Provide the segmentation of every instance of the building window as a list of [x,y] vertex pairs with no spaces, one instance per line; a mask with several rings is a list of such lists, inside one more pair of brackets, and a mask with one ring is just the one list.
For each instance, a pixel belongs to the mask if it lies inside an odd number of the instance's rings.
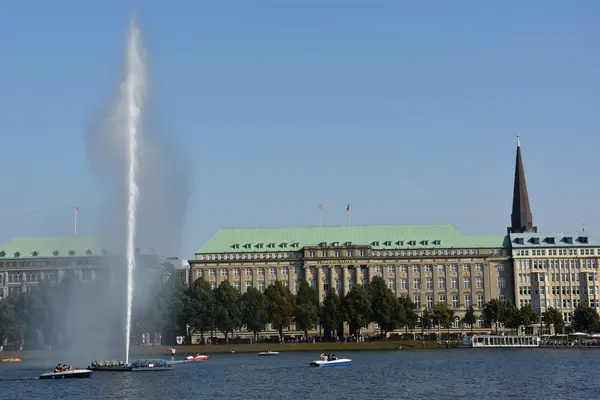
[[477,298],[477,305],[479,308],[483,308],[484,306],[484,296],[482,295],[478,295]]
[[432,295],[428,295],[427,298],[427,308],[432,309],[434,304],[433,297]]
[[272,268],[274,267],[270,268],[270,275],[276,275],[276,268]]
[[417,309],[421,309],[421,296],[419,295],[415,295],[413,299]]
[[433,279],[431,278],[427,278],[426,281],[426,288],[429,289],[433,289]]
[[408,290],[408,279],[402,279],[401,282],[401,289],[404,290]]
[[446,303],[447,299],[445,294],[440,294],[439,297],[439,302],[444,303]]
[[248,276],[252,276],[252,268],[246,268],[245,271],[245,275]]
[[265,272],[264,268],[259,268],[258,271],[258,275],[260,276],[264,276],[264,272]]
[[216,270],[214,269],[209,269],[209,276],[213,277],[216,276]]
[[247,281],[246,284],[246,289],[250,288],[251,286],[252,288],[252,283],[251,281]]
[[283,280],[282,282],[284,287],[288,288],[289,286],[289,281],[287,280]]
[[310,258],[314,258],[315,256],[315,251],[309,251],[309,256]]
[[221,276],[224,277],[228,277],[228,270],[226,269],[221,269]]
[[432,273],[433,271],[433,265],[431,264],[427,264],[426,267],[426,272]]
[[288,267],[284,267],[282,270],[283,274],[285,275],[289,275],[289,269]]
[[504,264],[499,264],[497,267],[498,272],[504,272]]
[[211,284],[211,289],[214,290],[215,290],[217,286],[216,283],[217,282],[213,282],[209,283]]
[[396,284],[395,279],[388,279],[388,287],[392,292],[396,292]]
[[415,278],[413,281],[413,288],[417,290],[421,289],[420,288],[420,280],[419,278]]
[[463,267],[463,272],[470,272],[471,270],[471,265],[469,264],[464,264]]
[[483,278],[481,277],[477,277],[476,280],[476,288],[478,289],[482,289],[483,287]]
[[445,271],[445,265],[441,264],[437,266],[439,274],[440,273],[444,273]]
[[500,289],[504,289],[505,287],[505,281],[504,277],[499,277],[498,280],[498,286]]
[[438,278],[438,289],[444,290],[445,288],[445,278]]
[[451,264],[450,267],[450,272],[453,273],[457,273],[458,267],[458,265],[456,264]]
[[238,292],[241,291],[240,284],[239,282],[235,282],[234,281],[233,286]]
[[323,288],[324,292],[328,292],[329,290],[329,282],[328,280],[324,280],[323,283]]
[[464,278],[464,288],[469,289],[471,288],[471,279],[469,278]]
[[343,294],[342,291],[342,282],[339,280],[335,280],[335,284],[336,292],[341,295]]
[[259,290],[259,291],[264,292],[265,288],[265,282],[261,280],[261,281],[258,282]]
[[451,288],[453,289],[457,289],[458,287],[458,279],[454,277],[452,278],[451,279]]
[[465,305],[466,308],[471,307],[472,303],[472,299],[471,294],[468,293],[464,295]]
[[458,294],[453,294],[452,297],[452,306],[454,309],[458,309],[459,307],[459,299]]
[[234,276],[239,276],[240,274],[240,270],[236,268],[232,270]]
[[413,265],[413,273],[419,273],[420,271],[420,265],[416,264],[418,265]]
[[395,266],[393,265],[388,265],[388,273],[390,274],[394,274],[395,272]]
[[479,272],[483,272],[484,267],[483,264],[476,264],[476,271]]

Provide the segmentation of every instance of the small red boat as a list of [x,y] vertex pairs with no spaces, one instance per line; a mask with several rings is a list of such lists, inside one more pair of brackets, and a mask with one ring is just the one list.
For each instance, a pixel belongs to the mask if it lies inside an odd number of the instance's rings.
[[200,355],[198,354],[194,356],[190,356],[186,357],[186,360],[189,361],[206,361],[210,359],[210,357],[205,355]]

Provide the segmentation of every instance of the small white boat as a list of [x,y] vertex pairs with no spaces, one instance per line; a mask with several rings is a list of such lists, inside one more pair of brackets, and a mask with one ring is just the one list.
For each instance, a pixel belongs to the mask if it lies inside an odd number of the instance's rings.
[[277,356],[281,353],[278,352],[268,351],[266,352],[262,352],[258,353],[258,356]]
[[350,359],[339,359],[335,360],[327,361],[322,360],[312,361],[309,365],[313,367],[326,367],[343,366],[347,366],[351,365],[352,360]]
[[40,375],[39,379],[60,379],[83,378],[87,378],[91,377],[93,371],[88,369],[76,369],[72,370],[57,372],[51,372]]

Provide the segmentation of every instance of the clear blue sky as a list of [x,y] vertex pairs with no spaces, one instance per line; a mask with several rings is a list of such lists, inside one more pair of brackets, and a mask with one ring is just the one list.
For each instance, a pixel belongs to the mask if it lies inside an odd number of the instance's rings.
[[503,233],[510,219],[516,132],[521,134],[525,166],[535,224],[545,231],[575,231],[584,222],[587,231],[600,232],[598,169],[600,86],[600,1],[378,1],[374,0],[214,1],[8,1],[0,4],[0,117],[2,189],[0,217],[0,242],[15,236],[71,235],[74,204],[80,206],[79,233],[93,233],[100,217],[98,199],[93,194],[94,180],[88,164],[84,138],[91,119],[115,89],[120,69],[129,12],[137,10],[151,61],[157,108],[170,136],[178,142],[192,169],[192,193],[187,209],[180,256],[191,256],[219,227],[318,225],[318,203],[324,204],[324,224],[346,224],[345,205],[352,203],[352,224],[452,223],[467,233]]

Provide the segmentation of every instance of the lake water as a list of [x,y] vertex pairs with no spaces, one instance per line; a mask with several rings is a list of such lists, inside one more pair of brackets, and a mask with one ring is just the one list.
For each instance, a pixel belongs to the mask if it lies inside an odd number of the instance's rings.
[[172,371],[148,373],[94,373],[90,379],[81,379],[53,381],[34,379],[54,366],[25,361],[20,363],[0,363],[0,399],[8,399],[143,399],[283,399],[403,399],[541,399],[598,399],[600,395],[600,382],[597,372],[600,368],[600,350],[548,349],[450,349],[450,350],[374,352],[346,352],[337,354],[341,358],[352,358],[354,363],[350,367],[310,368],[307,363],[318,358],[318,353],[286,353],[273,357],[258,357],[254,354],[215,354],[210,361],[176,365]]

